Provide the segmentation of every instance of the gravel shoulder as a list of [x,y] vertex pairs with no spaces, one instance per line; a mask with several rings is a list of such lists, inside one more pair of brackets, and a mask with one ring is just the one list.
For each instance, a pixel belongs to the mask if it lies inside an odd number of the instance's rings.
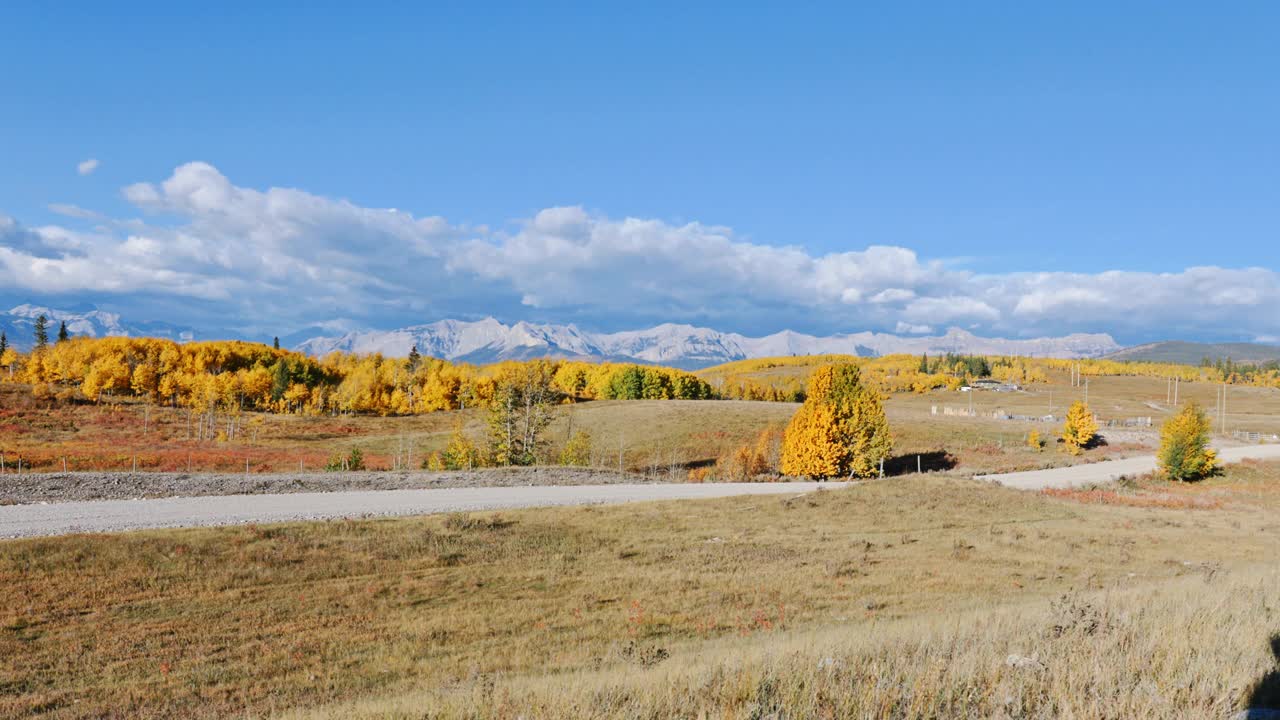
[[822,488],[842,488],[846,483],[799,483],[617,484],[608,485],[471,487],[460,488],[214,496],[149,499],[84,501],[0,506],[0,537],[24,537],[146,529],[409,515],[551,506],[608,504],[640,501],[701,499],[737,495],[799,494]]
[[565,485],[649,484],[653,482],[643,476],[596,469],[564,467],[523,467],[518,468],[488,468],[469,471],[419,472],[330,472],[263,474],[235,474],[94,472],[11,474],[0,475],[0,505],[124,499],[361,491]]

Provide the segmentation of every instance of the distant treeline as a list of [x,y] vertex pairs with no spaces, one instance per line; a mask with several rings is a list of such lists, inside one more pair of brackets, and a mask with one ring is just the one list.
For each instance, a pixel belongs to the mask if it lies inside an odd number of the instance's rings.
[[234,341],[181,343],[160,339],[112,337],[99,339],[75,338],[51,343],[22,355],[8,348],[0,361],[0,378],[32,384],[35,396],[42,398],[97,401],[120,396],[145,397],[153,403],[191,408],[199,412],[252,410],[304,414],[349,413],[400,415],[456,409],[491,403],[506,378],[528,364],[539,364],[553,379],[552,386],[560,401],[603,399],[714,399],[711,385],[695,375],[678,369],[625,364],[551,360],[499,363],[482,367],[419,356],[416,351],[407,359],[337,353],[319,359],[261,344]]
[[143,397],[156,404],[184,407],[203,412],[236,412],[244,410],[308,414],[347,413],[405,415],[489,405],[503,383],[533,362],[552,377],[552,389],[559,401],[623,399],[731,399],[796,402],[805,400],[805,384],[814,368],[840,363],[857,364],[865,384],[883,394],[953,389],[982,377],[1023,385],[1047,381],[1050,374],[1064,374],[1076,367],[1083,376],[1144,376],[1280,387],[1280,362],[1249,366],[1225,359],[1194,366],[1163,363],[944,354],[936,356],[897,355],[873,358],[834,355],[785,357],[737,361],[693,373],[668,367],[558,360],[512,361],[480,366],[423,357],[415,351],[407,358],[335,353],[320,359],[266,345],[236,341],[180,343],[162,339],[113,337],[107,338],[67,338],[40,344],[30,353],[19,353],[9,346],[0,350],[0,380],[30,383],[37,398],[94,401],[119,396]]
[[1062,359],[1007,356],[982,356],[947,353],[938,355],[895,355],[873,358],[839,355],[796,356],[735,361],[699,371],[698,375],[707,379],[721,397],[737,399],[798,402],[804,400],[805,382],[815,368],[837,363],[853,363],[861,368],[863,382],[885,394],[907,392],[922,393],[941,388],[953,389],[982,378],[1023,385],[1047,382],[1051,376],[1062,376],[1078,370],[1082,377],[1130,376],[1180,379],[1185,382],[1199,381],[1280,388],[1280,362],[1270,362],[1259,365],[1236,363],[1229,360],[1206,361],[1199,367],[1182,364],[1101,359]]
[[708,378],[719,395],[734,399],[799,402],[805,401],[805,385],[813,369],[832,364],[848,363],[857,365],[862,373],[863,382],[885,394],[909,392],[922,393],[941,388],[955,389],[975,379],[991,377],[1002,381],[1023,384],[1047,381],[1044,370],[1031,359],[1018,357],[988,357],[947,353],[935,356],[894,355],[875,358],[866,358],[844,355],[800,356],[737,361],[700,371],[699,375]]
[[1229,357],[1216,359],[1204,357],[1199,365],[1203,368],[1213,368],[1224,377],[1252,378],[1259,377],[1280,377],[1280,360],[1271,360],[1261,363],[1248,363],[1236,362]]

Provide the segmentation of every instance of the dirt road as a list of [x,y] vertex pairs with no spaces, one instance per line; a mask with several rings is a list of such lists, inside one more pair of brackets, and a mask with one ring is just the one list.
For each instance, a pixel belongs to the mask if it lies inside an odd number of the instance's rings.
[[[655,500],[696,499],[738,495],[793,494],[814,491],[819,483],[796,483],[623,484],[603,485],[491,487],[242,495],[47,503],[0,506],[0,538],[156,528],[219,525],[376,516],[412,515],[461,511],[496,510],[540,506],[585,505]],[[845,483],[821,483],[822,488],[841,488]]]
[[[1007,486],[1022,489],[1064,488],[1095,483],[1104,483],[1122,476],[1134,476],[1154,471],[1157,466],[1156,456],[1151,455],[1051,469],[977,476],[981,479],[991,480]],[[1228,463],[1251,459],[1280,459],[1280,444],[1229,447],[1218,450],[1221,461]]]

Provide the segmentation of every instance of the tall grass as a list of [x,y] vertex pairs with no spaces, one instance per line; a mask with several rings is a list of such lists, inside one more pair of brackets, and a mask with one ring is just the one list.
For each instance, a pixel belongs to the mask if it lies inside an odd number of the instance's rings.
[[484,676],[456,687],[283,714],[290,720],[335,720],[339,718],[618,718],[639,719],[691,718],[1221,718],[1240,708],[1280,703],[1276,690],[1277,661],[1270,644],[1280,631],[1280,573],[1266,569],[1225,578],[1219,574],[1182,579],[1120,592],[1065,595],[1053,601],[946,616],[890,621],[745,641],[724,641],[649,667],[635,662],[579,672],[531,678]]

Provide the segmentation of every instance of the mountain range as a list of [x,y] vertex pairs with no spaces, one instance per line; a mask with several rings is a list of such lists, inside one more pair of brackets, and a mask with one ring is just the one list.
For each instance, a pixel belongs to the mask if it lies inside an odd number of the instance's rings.
[[[836,354],[875,356],[898,353],[938,355],[948,353],[1076,358],[1105,357],[1120,360],[1141,360],[1197,364],[1204,358],[1230,358],[1242,362],[1263,362],[1280,358],[1280,347],[1254,343],[1203,343],[1168,341],[1123,348],[1108,334],[1079,334],[1031,339],[987,338],[954,327],[938,337],[864,332],[817,336],[786,330],[759,338],[683,324],[663,324],[648,329],[609,333],[588,332],[571,325],[518,322],[509,325],[492,318],[475,321],[446,320],[391,330],[366,330],[331,336],[309,336],[305,331],[292,337],[296,349],[318,357],[336,351],[406,356],[414,345],[423,355],[475,363],[544,357],[648,363],[695,369],[741,359],[797,355]],[[59,323],[65,321],[72,336],[149,336],[188,342],[197,336],[195,329],[163,322],[135,322],[123,320],[119,314],[87,307],[68,310],[25,304],[0,312],[0,326],[11,345],[22,351],[32,347],[35,318],[42,314],[49,318],[49,334],[55,337]],[[235,332],[198,333],[201,337],[233,339],[239,337]]]
[[124,322],[118,314],[92,309],[77,311],[55,309],[28,304],[24,304],[0,313],[0,328],[5,334],[10,345],[20,350],[28,350],[34,345],[34,325],[39,315],[45,315],[49,322],[48,332],[51,339],[56,337],[60,323],[65,321],[69,333],[73,336],[103,337],[108,336],[136,336],[159,337],[188,342],[196,336],[192,329],[161,322]]
[[573,325],[518,323],[507,325],[492,318],[471,322],[449,320],[386,331],[357,331],[338,336],[316,337],[298,344],[295,349],[318,356],[337,351],[405,356],[415,345],[422,355],[475,363],[542,357],[629,361],[696,369],[735,360],[765,357],[838,353],[865,356],[875,356],[898,353],[929,354],[961,353],[1075,358],[1098,357],[1122,348],[1107,334],[1082,334],[1032,339],[984,338],[954,327],[943,335],[928,337],[869,332],[816,336],[786,330],[759,338],[686,325],[664,324],[645,330],[605,333],[586,332]]

